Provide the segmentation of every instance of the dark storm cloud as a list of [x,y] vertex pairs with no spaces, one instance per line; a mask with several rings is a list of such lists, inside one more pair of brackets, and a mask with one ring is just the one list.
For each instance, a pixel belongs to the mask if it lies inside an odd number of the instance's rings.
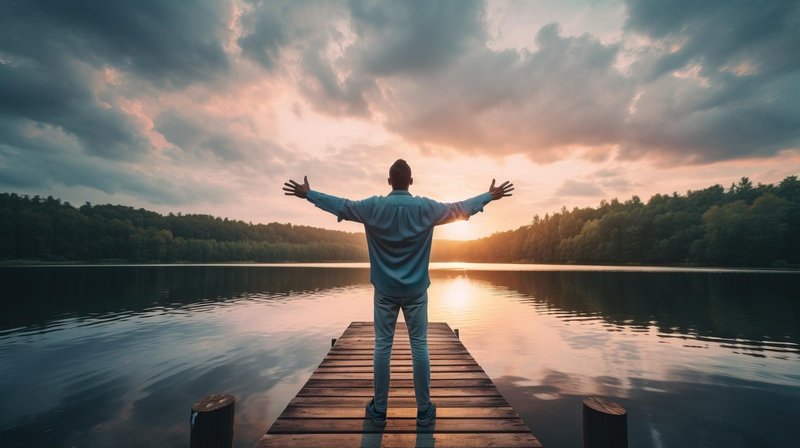
[[229,61],[222,47],[231,5],[215,0],[168,1],[154,0],[70,0],[31,0],[13,2],[3,11],[2,28],[2,50],[16,56],[29,57],[39,62],[57,60],[57,55],[62,54],[100,67],[108,65],[133,73],[156,84],[181,86],[189,82],[208,79],[226,70]]
[[652,75],[657,76],[683,67],[690,62],[702,63],[704,74],[713,75],[722,68],[748,62],[756,67],[759,73],[770,74],[796,72],[800,67],[800,52],[795,51],[800,45],[800,2],[793,0],[776,0],[765,2],[757,2],[746,0],[719,0],[699,2],[688,0],[627,0],[629,15],[625,27],[654,39],[662,39],[680,42],[677,50],[664,55],[657,60]]
[[237,164],[244,165],[259,163],[265,165],[261,171],[275,172],[284,163],[293,159],[292,155],[279,145],[255,136],[252,130],[256,125],[249,120],[238,117],[228,117],[221,119],[217,116],[210,116],[197,111],[191,114],[173,109],[167,109],[160,112],[154,120],[154,129],[162,134],[167,141],[179,148],[176,160],[187,159],[221,162],[232,166]]
[[[562,36],[556,23],[541,28],[535,37],[535,50],[493,50],[487,46],[486,9],[484,3],[407,2],[350,2],[348,10],[330,15],[348,20],[355,39],[345,45],[335,31],[318,32],[305,39],[296,34],[290,41],[302,44],[300,89],[318,110],[332,115],[379,116],[389,129],[422,147],[439,146],[472,153],[523,153],[538,161],[551,161],[576,152],[602,160],[604,154],[578,149],[588,147],[621,147],[620,157],[655,157],[689,164],[747,157],[767,157],[785,149],[797,148],[800,125],[799,95],[800,73],[800,18],[797,1],[755,2],[745,1],[713,2],[629,0],[626,38],[645,34],[653,44],[639,49],[625,74],[617,66],[624,45],[602,43],[592,35]],[[326,51],[332,44],[343,49],[337,57]]]
[[633,85],[615,69],[614,62],[619,49],[616,45],[604,45],[591,36],[563,37],[554,23],[540,29],[536,36],[537,51],[533,52],[518,50],[492,51],[486,48],[478,49],[463,57],[440,76],[432,76],[415,83],[408,83],[395,89],[395,113],[388,116],[388,127],[414,141],[457,147],[470,151],[500,153],[526,153],[534,160],[545,161],[553,160],[565,154],[569,145],[600,145],[613,143],[619,138],[629,103],[634,93]]
[[180,86],[195,81],[208,79],[224,70],[227,64],[220,37],[227,15],[221,2],[101,1],[37,1],[5,2],[0,20],[0,114],[60,128],[80,141],[87,153],[111,159],[131,159],[149,151],[151,147],[136,120],[123,110],[113,97],[102,93],[102,80],[96,79],[100,70],[110,67],[123,75],[132,74],[138,79],[160,86]]
[[243,55],[256,61],[269,71],[275,68],[279,60],[282,47],[286,45],[291,37],[289,34],[294,30],[288,22],[289,18],[294,10],[289,2],[283,1],[272,1],[244,0],[251,9],[248,13],[243,14],[240,21],[244,32],[238,39],[238,43]]
[[65,187],[80,187],[91,188],[109,194],[131,194],[156,204],[180,204],[196,202],[198,198],[211,199],[224,197],[226,191],[219,186],[210,184],[204,179],[178,179],[172,176],[165,177],[146,172],[141,167],[134,164],[95,157],[86,157],[76,141],[64,135],[62,131],[31,122],[20,123],[0,117],[0,135],[4,136],[0,144],[0,188],[47,191]]
[[470,48],[485,44],[487,36],[484,30],[484,5],[482,1],[470,0],[431,1],[425,0],[394,2],[375,2],[352,0],[350,4],[352,27],[359,39],[351,51],[356,61],[364,70],[373,75],[382,76],[410,73],[426,72],[447,66]]
[[[63,129],[81,141],[87,153],[111,159],[133,158],[139,153],[149,149],[149,143],[141,136],[137,124],[116,105],[105,101],[93,92],[87,81],[91,76],[89,70],[77,63],[56,55],[41,61],[13,56],[8,63],[0,64],[0,116],[20,118],[19,123],[28,120],[39,123],[43,126],[55,126]],[[7,141],[13,134],[0,134],[0,142]]]
[[[691,1],[627,0],[629,16],[625,26],[629,31],[645,35],[670,50],[649,55],[634,63],[634,73],[644,81],[642,94],[636,105],[637,112],[631,117],[628,130],[629,141],[624,154],[633,155],[656,151],[685,160],[703,162],[751,156],[770,156],[781,150],[800,147],[800,88],[800,17],[800,1],[782,1],[756,2],[740,0],[696,2]],[[690,79],[675,78],[675,72],[690,75]]]

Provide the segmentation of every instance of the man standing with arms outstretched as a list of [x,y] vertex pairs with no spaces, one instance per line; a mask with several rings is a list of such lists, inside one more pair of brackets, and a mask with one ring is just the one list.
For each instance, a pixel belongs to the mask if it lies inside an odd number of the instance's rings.
[[514,185],[507,181],[496,187],[493,179],[488,192],[460,202],[442,203],[427,198],[411,196],[408,190],[413,181],[409,165],[400,158],[390,168],[388,181],[393,190],[386,196],[375,196],[362,200],[354,201],[311,190],[306,176],[303,184],[290,180],[284,184],[285,194],[305,199],[322,209],[337,216],[338,220],[349,220],[365,224],[370,263],[370,280],[374,287],[374,319],[375,337],[374,360],[374,398],[367,403],[366,412],[375,425],[385,426],[390,378],[390,358],[398,312],[402,309],[409,333],[413,364],[413,373],[417,410],[417,425],[428,426],[435,419],[436,407],[430,400],[430,365],[427,341],[428,318],[427,313],[427,290],[430,284],[428,268],[434,226],[458,220],[465,220],[475,213],[480,212],[487,203],[510,195]]

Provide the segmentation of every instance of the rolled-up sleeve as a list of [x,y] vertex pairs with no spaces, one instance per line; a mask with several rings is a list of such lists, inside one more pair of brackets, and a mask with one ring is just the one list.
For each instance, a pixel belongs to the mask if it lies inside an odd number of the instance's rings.
[[483,207],[491,201],[493,196],[487,192],[463,201],[451,203],[442,203],[431,200],[431,218],[435,225],[440,225],[459,220],[468,220],[470,216],[483,211]]
[[369,208],[369,199],[355,201],[311,190],[307,195],[307,200],[319,208],[336,216],[338,221],[347,220],[362,223],[367,219],[367,215]]

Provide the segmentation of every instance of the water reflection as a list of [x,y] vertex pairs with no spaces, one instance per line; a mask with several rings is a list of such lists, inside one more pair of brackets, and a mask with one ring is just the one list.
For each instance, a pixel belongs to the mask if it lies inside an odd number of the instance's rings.
[[[125,446],[135,439],[143,445],[186,446],[188,406],[197,398],[216,391],[237,395],[236,446],[251,446],[300,388],[327,351],[331,337],[337,337],[351,320],[371,320],[371,293],[366,269],[307,267],[201,266],[133,267],[0,268],[5,310],[0,318],[0,438],[13,446]],[[629,410],[630,446],[784,446],[795,441],[795,423],[800,417],[800,274],[709,272],[487,271],[465,269],[432,271],[430,318],[460,329],[463,342],[546,446],[580,447],[580,399],[594,393],[622,402]]]
[[6,300],[15,305],[0,315],[0,330],[38,325],[43,326],[60,317],[98,317],[120,313],[134,313],[159,307],[176,308],[185,305],[196,306],[207,301],[215,302],[247,299],[286,300],[304,293],[368,282],[368,269],[304,267],[286,267],[260,268],[253,266],[107,266],[73,267],[0,267],[0,284],[4,285]]

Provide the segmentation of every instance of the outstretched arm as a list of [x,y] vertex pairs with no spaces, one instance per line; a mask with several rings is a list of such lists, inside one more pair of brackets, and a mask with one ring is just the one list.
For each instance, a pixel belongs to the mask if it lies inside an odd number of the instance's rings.
[[504,182],[499,186],[495,187],[495,179],[493,179],[488,192],[463,201],[452,203],[441,203],[435,202],[433,209],[433,217],[434,225],[439,225],[444,224],[458,220],[465,220],[477,213],[483,211],[483,207],[490,202],[494,200],[498,200],[504,197],[511,196],[514,189],[513,184],[508,181]]
[[338,221],[346,220],[358,222],[364,222],[369,211],[369,205],[366,201],[354,201],[322,193],[317,191],[311,190],[307,177],[305,175],[303,185],[291,179],[284,183],[283,191],[286,196],[295,196],[302,199],[306,199],[321,209],[337,216]]

